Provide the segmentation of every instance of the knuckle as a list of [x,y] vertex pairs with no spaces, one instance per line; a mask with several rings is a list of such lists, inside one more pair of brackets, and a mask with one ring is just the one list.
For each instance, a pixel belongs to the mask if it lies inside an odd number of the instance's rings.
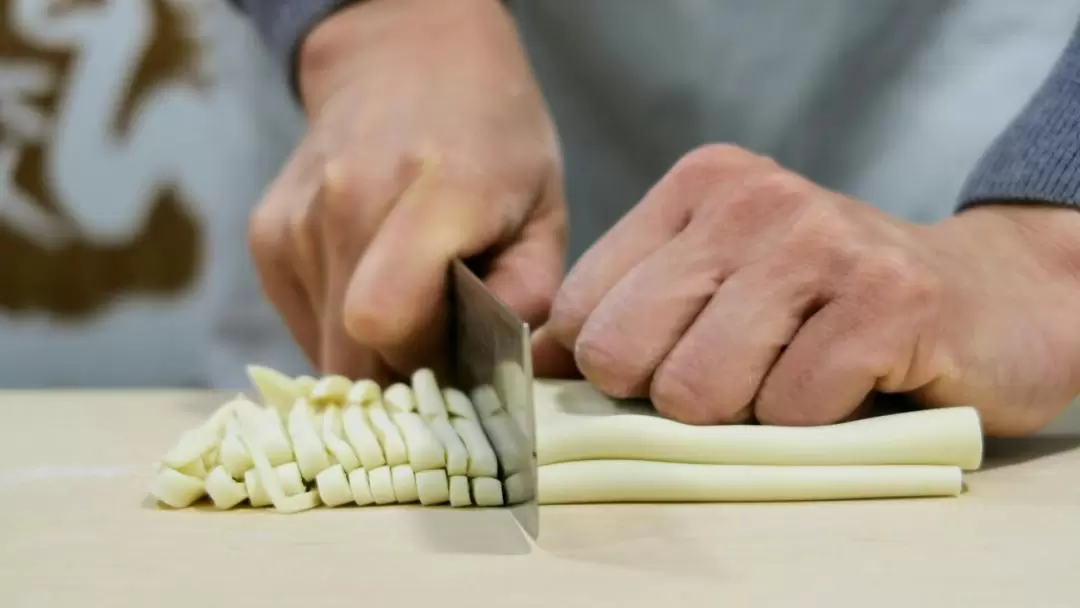
[[745,162],[758,157],[748,150],[736,144],[721,142],[702,145],[695,148],[683,156],[683,160],[692,163],[696,162],[705,164],[707,166],[714,166]]
[[939,278],[904,249],[897,247],[878,247],[863,257],[860,272],[866,284],[875,289],[883,289],[911,304],[928,304],[935,301],[941,289]]
[[687,187],[699,187],[731,173],[760,162],[761,158],[749,151],[734,144],[722,143],[714,143],[695,148],[680,158],[671,170],[672,179]]
[[827,254],[829,258],[839,260],[857,259],[862,253],[861,242],[856,227],[848,214],[833,200],[820,200],[804,206],[790,229],[788,237],[788,246],[801,254],[811,254],[817,252]]
[[751,190],[753,197],[760,203],[778,204],[805,203],[814,193],[812,186],[802,177],[792,172],[778,169],[763,174],[754,181]]
[[309,231],[311,226],[309,209],[305,207],[294,210],[286,216],[284,232],[288,240],[289,250],[292,254],[305,257],[306,252],[310,239]]
[[698,217],[716,233],[727,233],[735,226],[757,231],[770,230],[777,227],[790,225],[794,217],[796,225],[795,234],[805,231],[805,227],[799,225],[811,223],[802,218],[815,199],[822,198],[805,179],[774,164],[753,169],[753,174],[739,179],[730,189],[725,189],[707,200],[707,211]]
[[327,163],[322,180],[319,205],[325,221],[331,232],[341,232],[353,239],[357,229],[377,219],[388,206],[392,205],[405,189],[406,185],[420,174],[421,158],[419,153],[405,152],[394,162],[389,165],[365,161],[364,153],[353,151]]
[[371,179],[362,172],[350,170],[344,171],[335,168],[328,170],[322,186],[321,205],[326,216],[326,225],[333,227],[347,227],[352,225],[357,221],[359,208],[370,198],[367,194],[371,186]]
[[801,229],[802,236],[833,244],[850,242],[854,238],[855,232],[852,220],[848,214],[844,212],[836,202],[829,200],[821,200],[805,205],[795,226]]
[[863,258],[862,271],[866,277],[885,284],[905,283],[917,279],[919,272],[907,254],[897,248],[887,247],[878,247]]
[[250,217],[248,224],[248,243],[254,262],[258,265],[267,265],[279,258],[282,244],[283,224],[280,214],[264,203],[257,207]]

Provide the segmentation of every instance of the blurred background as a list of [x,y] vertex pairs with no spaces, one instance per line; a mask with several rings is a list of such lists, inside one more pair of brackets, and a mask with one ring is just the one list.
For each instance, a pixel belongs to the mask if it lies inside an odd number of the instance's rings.
[[[246,386],[243,365],[258,361],[296,374],[308,369],[258,288],[246,247],[246,217],[303,133],[304,121],[281,74],[248,21],[224,0],[0,0],[0,387],[137,386]],[[952,213],[957,191],[981,152],[1027,100],[1060,52],[1080,12],[1076,0],[1013,1],[781,0],[754,3],[735,0],[549,0],[510,4],[563,138],[571,213],[572,261],[687,150],[706,141],[734,140],[832,187],[914,221],[931,222]]]
[[246,247],[247,216],[304,131],[303,117],[293,102],[283,78],[247,20],[223,0],[0,0],[0,386],[244,386],[243,361],[263,360],[286,369],[300,369],[304,363],[272,310],[262,299]]

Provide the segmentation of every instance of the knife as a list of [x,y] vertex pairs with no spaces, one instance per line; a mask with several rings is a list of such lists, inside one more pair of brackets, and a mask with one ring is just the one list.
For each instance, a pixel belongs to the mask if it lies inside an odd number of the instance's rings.
[[449,291],[448,346],[454,384],[475,400],[485,399],[485,404],[476,403],[477,410],[483,413],[483,427],[499,458],[499,478],[503,488],[504,502],[522,529],[535,541],[539,533],[536,442],[530,328],[490,291],[478,276],[459,258],[451,264],[448,280]]

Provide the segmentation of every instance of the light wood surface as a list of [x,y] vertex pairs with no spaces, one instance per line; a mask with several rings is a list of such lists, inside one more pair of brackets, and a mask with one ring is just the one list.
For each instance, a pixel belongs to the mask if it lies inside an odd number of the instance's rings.
[[539,545],[527,543],[506,511],[392,507],[325,509],[289,516],[265,511],[161,510],[145,499],[152,466],[183,430],[196,425],[228,395],[197,392],[0,392],[0,607],[31,606],[351,606],[560,606],[860,606],[1080,606],[1080,432],[990,443],[985,470],[968,476],[968,492],[959,498],[791,504],[643,505],[543,507]]

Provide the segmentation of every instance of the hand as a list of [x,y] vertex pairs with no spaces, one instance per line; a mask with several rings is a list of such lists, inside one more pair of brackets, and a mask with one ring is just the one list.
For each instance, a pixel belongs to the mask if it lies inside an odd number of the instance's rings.
[[421,0],[370,0],[345,9],[317,27],[304,42],[299,62],[299,87],[309,119],[309,131],[257,209],[250,225],[250,243],[264,290],[311,361],[323,372],[384,379],[427,365],[438,367],[443,338],[445,277],[450,259],[481,256],[486,283],[524,319],[542,324],[562,276],[566,227],[558,143],[544,104],[508,16],[496,0],[461,0],[451,3]]
[[764,423],[787,425],[829,424],[848,418],[872,391],[910,393],[927,406],[977,405],[988,433],[1021,435],[1044,425],[1080,392],[1080,214],[1073,210],[994,206],[972,209],[931,227],[906,223],[808,181],[759,156],[731,146],[710,146],[689,154],[577,263],[556,298],[549,324],[536,332],[534,355],[539,374],[565,364],[570,357],[588,380],[615,397],[650,397],[661,414],[692,424],[733,423],[755,418]]

